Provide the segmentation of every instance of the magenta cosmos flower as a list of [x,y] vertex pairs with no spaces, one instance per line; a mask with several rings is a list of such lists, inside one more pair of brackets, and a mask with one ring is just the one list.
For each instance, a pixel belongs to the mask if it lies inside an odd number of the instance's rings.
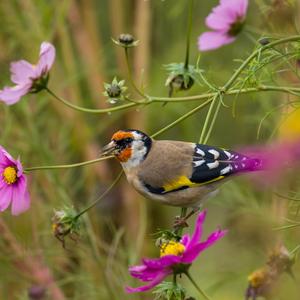
[[213,30],[213,31],[206,32],[201,35],[198,40],[198,47],[200,51],[204,51],[216,49],[222,46],[233,42],[241,30],[243,26],[248,6],[248,0],[220,0],[219,6],[215,7],[206,19],[206,26]]
[[0,185],[0,210],[1,212],[7,209],[11,203],[11,211],[13,215],[18,215],[28,209],[30,205],[30,199],[29,194],[27,188],[27,181],[25,176],[23,170],[20,160],[15,160],[4,148],[0,146],[0,172],[1,176]]
[[36,92],[46,87],[48,79],[48,74],[54,62],[55,58],[55,49],[53,45],[47,42],[43,42],[40,47],[39,62],[35,65],[31,64],[25,60],[16,61],[11,63],[10,67],[11,75],[11,81],[17,85],[10,87],[4,87],[3,90],[0,90],[0,100],[4,102],[8,105],[11,105],[19,101],[21,97],[31,92]]
[[205,220],[206,214],[206,211],[200,213],[197,219],[194,233],[191,237],[187,234],[184,234],[180,242],[171,241],[161,246],[160,258],[151,259],[145,258],[142,265],[129,267],[129,271],[132,276],[144,282],[148,282],[148,284],[136,288],[126,287],[126,291],[129,293],[146,291],[161,283],[167,275],[185,273],[194,260],[198,257],[201,252],[215,243],[225,235],[226,231],[217,230],[210,235],[205,242],[200,242],[202,234],[202,226]]

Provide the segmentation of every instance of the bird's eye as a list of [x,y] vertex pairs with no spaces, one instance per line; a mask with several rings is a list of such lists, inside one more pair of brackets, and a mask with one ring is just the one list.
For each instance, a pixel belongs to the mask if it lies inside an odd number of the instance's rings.
[[126,138],[125,141],[126,144],[128,144],[132,142],[134,140],[131,138]]

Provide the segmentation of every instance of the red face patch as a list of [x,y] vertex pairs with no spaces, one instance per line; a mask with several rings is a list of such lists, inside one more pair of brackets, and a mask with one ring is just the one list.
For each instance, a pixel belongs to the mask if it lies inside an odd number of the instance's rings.
[[124,162],[128,161],[128,158],[129,160],[132,154],[132,152],[131,148],[125,148],[125,149],[120,152],[120,153],[116,155],[116,157],[120,162]]
[[117,141],[127,138],[133,138],[133,134],[131,132],[127,132],[120,130],[113,134],[112,139],[113,140]]

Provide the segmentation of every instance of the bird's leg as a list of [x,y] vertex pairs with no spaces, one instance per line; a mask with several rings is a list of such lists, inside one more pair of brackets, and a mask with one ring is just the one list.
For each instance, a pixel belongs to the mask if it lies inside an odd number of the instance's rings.
[[181,234],[183,228],[188,227],[187,220],[188,219],[193,215],[199,211],[200,209],[200,207],[195,207],[189,212],[191,213],[186,214],[187,212],[187,208],[182,208],[180,216],[176,216],[175,219],[173,226],[173,227],[175,230],[176,234]]

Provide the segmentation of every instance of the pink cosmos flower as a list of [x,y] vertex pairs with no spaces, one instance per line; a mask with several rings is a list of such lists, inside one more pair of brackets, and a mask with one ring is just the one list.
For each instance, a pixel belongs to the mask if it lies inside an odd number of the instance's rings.
[[11,203],[11,211],[13,215],[18,215],[28,209],[30,205],[30,199],[29,194],[27,188],[27,181],[25,176],[23,170],[21,163],[19,159],[15,160],[1,145],[0,148],[0,177],[1,175],[0,184],[0,210],[1,212],[7,209]]
[[213,30],[213,31],[206,32],[201,35],[198,40],[198,47],[200,51],[204,51],[216,49],[222,46],[233,42],[238,34],[241,30],[243,26],[248,6],[248,0],[220,0],[219,6],[215,7],[206,19],[206,26]]
[[148,284],[136,288],[126,287],[126,291],[129,293],[146,291],[152,288],[162,282],[164,278],[171,274],[180,274],[186,272],[188,268],[199,255],[202,251],[211,246],[224,236],[226,232],[219,229],[212,233],[205,242],[199,242],[202,235],[202,226],[205,220],[206,214],[206,210],[205,212],[200,213],[197,219],[194,233],[191,237],[187,234],[184,234],[180,242],[171,241],[161,246],[161,257],[152,259],[147,258],[143,259],[143,264],[141,265],[129,267],[129,271],[132,276],[144,282],[148,282]]
[[31,64],[25,60],[16,61],[11,63],[10,67],[11,75],[11,81],[17,85],[10,87],[4,87],[3,90],[0,90],[0,101],[4,102],[8,105],[12,105],[19,101],[21,97],[31,92],[36,92],[46,87],[48,79],[48,73],[52,66],[54,62],[55,56],[55,49],[53,45],[47,42],[43,42],[40,47],[39,62],[35,65]]

